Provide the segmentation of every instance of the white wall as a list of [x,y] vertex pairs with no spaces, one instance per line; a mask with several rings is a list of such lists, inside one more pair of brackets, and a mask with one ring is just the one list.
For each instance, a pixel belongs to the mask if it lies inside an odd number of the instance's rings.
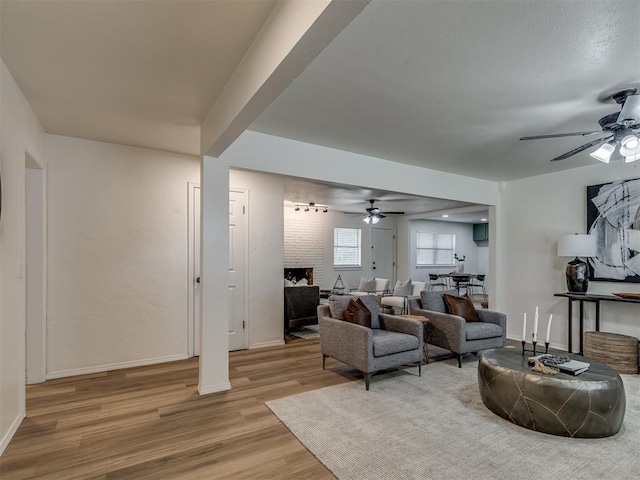
[[0,61],[0,95],[1,143],[0,172],[2,179],[2,211],[0,223],[0,454],[4,450],[25,414],[25,290],[24,275],[19,275],[19,270],[24,271],[25,251],[25,162],[27,154],[38,163],[40,167],[46,168],[46,159],[44,153],[44,132],[34,113],[4,63]]
[[248,258],[249,266],[248,291],[249,295],[248,304],[249,348],[256,348],[283,344],[283,277],[284,261],[283,216],[284,188],[282,179],[276,176],[236,170],[230,170],[229,183],[230,187],[247,189],[249,198],[248,215],[249,247]]
[[47,362],[49,378],[182,358],[187,356],[187,182],[199,182],[199,158],[190,156],[52,135],[46,135],[49,162],[48,191],[49,198],[48,287],[49,292]]
[[[566,290],[564,268],[570,259],[557,257],[557,241],[563,235],[575,233],[586,233],[586,186],[620,180],[640,177],[640,167],[637,163],[626,165],[619,159],[608,165],[597,165],[509,182],[503,194],[503,259],[504,310],[508,316],[508,337],[519,339],[522,334],[522,316],[526,310],[531,317],[537,305],[540,310],[540,328],[544,328],[545,335],[549,314],[553,314],[551,345],[565,349],[568,341],[567,330],[567,299],[552,296]],[[601,302],[601,330],[631,335],[640,337],[640,305]],[[640,284],[603,282],[590,282],[589,293],[640,292]],[[592,304],[585,304],[586,330],[593,330],[595,326],[595,312]],[[573,347],[577,352],[578,338],[578,303],[574,307],[574,330]]]
[[[362,221],[362,215],[346,215],[342,213],[330,211],[326,213],[310,211],[306,212],[302,209],[296,212],[293,207],[286,206],[284,210],[284,243],[285,267],[314,267],[314,284],[319,285],[321,289],[331,289],[340,275],[346,289],[357,288],[362,277],[368,278],[373,277],[375,272],[371,269],[371,228]],[[361,228],[361,267],[347,268],[335,268],[333,264],[333,236],[335,227],[356,228]],[[395,218],[389,217],[377,226],[388,228],[395,228]]]

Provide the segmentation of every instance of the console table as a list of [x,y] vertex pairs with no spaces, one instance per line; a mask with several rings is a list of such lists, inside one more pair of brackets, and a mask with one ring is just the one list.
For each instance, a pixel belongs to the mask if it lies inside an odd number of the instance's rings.
[[625,298],[612,295],[580,294],[567,293],[558,293],[553,296],[568,298],[568,352],[572,353],[572,316],[573,310],[572,308],[574,300],[579,302],[579,324],[580,332],[579,353],[583,354],[584,328],[584,302],[594,303],[596,312],[595,325],[595,331],[600,331],[600,302],[604,301],[628,303],[640,303],[640,299]]

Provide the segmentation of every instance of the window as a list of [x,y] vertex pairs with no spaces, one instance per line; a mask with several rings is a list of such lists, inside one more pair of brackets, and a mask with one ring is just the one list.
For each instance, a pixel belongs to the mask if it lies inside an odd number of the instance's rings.
[[450,265],[454,265],[455,234],[438,234],[421,232],[417,232],[417,266]]
[[355,267],[361,266],[361,229],[357,228],[334,228],[334,266]]

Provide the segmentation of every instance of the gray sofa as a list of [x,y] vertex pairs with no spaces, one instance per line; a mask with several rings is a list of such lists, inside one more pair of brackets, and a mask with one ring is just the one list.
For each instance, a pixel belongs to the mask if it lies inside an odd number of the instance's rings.
[[377,313],[377,298],[372,295],[359,297],[371,312],[372,328],[349,322],[344,320],[343,312],[352,296],[345,295],[329,297],[329,305],[321,305],[317,308],[319,323],[321,350],[323,357],[323,370],[325,366],[326,358],[331,357],[355,368],[362,372],[365,378],[366,390],[369,390],[371,374],[381,370],[409,364],[418,364],[420,376],[423,356],[423,327],[421,322],[402,317]]
[[425,325],[425,342],[451,351],[458,355],[458,366],[461,367],[462,355],[492,348],[501,348],[505,346],[506,340],[506,315],[502,313],[479,308],[477,311],[480,322],[467,322],[464,318],[447,313],[446,306],[442,294],[457,295],[456,289],[447,291],[423,291],[419,297],[410,297],[408,301],[409,313],[413,315],[422,315],[430,320]]

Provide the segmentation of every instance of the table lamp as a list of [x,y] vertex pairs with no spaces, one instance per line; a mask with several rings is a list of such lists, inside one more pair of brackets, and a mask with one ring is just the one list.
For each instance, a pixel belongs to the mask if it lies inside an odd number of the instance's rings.
[[566,280],[568,292],[576,294],[586,294],[588,287],[588,267],[586,262],[582,261],[579,257],[594,257],[596,253],[596,236],[587,234],[575,234],[562,236],[558,242],[558,256],[569,257],[575,257],[575,259],[569,262],[566,267]]

